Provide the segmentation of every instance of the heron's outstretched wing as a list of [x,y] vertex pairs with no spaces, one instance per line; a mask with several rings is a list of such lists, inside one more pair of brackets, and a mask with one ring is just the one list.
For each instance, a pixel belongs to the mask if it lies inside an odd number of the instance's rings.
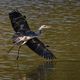
[[15,32],[24,31],[25,32],[30,30],[29,26],[26,20],[25,21],[26,17],[22,15],[19,11],[15,10],[9,13],[9,17],[11,21],[12,26]]
[[54,59],[55,57],[51,51],[47,49],[45,45],[37,38],[32,38],[34,39],[31,39],[26,43],[29,48],[30,48],[39,55],[47,59]]

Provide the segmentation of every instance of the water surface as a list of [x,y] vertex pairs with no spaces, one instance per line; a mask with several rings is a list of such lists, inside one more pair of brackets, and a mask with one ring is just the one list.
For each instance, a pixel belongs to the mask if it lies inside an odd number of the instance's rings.
[[[78,80],[80,79],[79,74],[80,76],[80,1],[78,0],[0,0],[0,80]],[[46,44],[50,45],[49,49],[50,49],[57,58],[57,59],[52,62],[49,61],[49,62],[37,55],[26,46],[23,46],[20,51],[20,57],[18,61],[16,61],[17,51],[18,47],[17,46],[12,50],[10,54],[7,54],[7,52],[12,45],[11,39],[11,35],[12,37],[14,31],[13,30],[11,26],[9,18],[8,13],[14,9],[18,9],[22,14],[26,15],[28,23],[29,23],[30,27],[33,31],[36,31],[40,26],[44,24],[52,26],[51,27],[51,29],[44,30],[40,40],[41,40]]]

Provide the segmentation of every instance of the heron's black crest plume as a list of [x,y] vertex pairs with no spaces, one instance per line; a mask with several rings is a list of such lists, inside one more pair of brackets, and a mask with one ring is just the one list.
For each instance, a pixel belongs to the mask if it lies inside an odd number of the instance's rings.
[[[18,37],[12,39],[14,40],[16,44],[20,44],[20,45],[19,49],[20,49],[21,45],[26,44],[27,46],[39,55],[47,59],[54,59],[55,57],[51,51],[47,49],[45,45],[39,40],[37,34],[35,32],[31,31],[31,30],[26,20],[26,17],[21,14],[17,9],[17,11],[15,10],[9,13],[9,17],[11,21],[12,26],[15,32],[14,36],[15,35],[18,35]],[[20,42],[24,42],[21,44],[20,43]],[[18,50],[18,55],[19,53],[19,52]]]

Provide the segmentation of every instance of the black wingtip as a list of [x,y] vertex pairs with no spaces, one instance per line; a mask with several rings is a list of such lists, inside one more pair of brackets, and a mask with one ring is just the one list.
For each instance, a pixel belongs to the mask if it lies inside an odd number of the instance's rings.
[[39,55],[48,60],[52,60],[56,59],[55,55],[49,50],[46,48],[42,51],[40,49],[39,53],[36,53]]
[[42,57],[46,58],[48,60],[52,60],[56,59],[55,54],[54,56],[51,52],[49,53],[45,53]]
[[30,40],[26,43],[29,48],[30,48],[40,56],[48,60],[50,60],[53,59],[51,60],[56,59],[55,55],[49,50],[48,50],[44,44],[38,39],[36,38],[34,38]]

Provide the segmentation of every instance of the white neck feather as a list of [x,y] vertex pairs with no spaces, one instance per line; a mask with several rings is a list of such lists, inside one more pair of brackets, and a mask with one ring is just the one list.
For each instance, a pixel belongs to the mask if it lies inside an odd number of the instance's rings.
[[41,27],[39,27],[36,33],[39,37],[40,36],[43,28],[44,28],[43,24]]
[[47,28],[46,25],[42,25],[38,30],[36,33],[38,36],[41,35],[42,29]]
[[42,30],[45,26],[46,25],[42,25],[38,30]]

